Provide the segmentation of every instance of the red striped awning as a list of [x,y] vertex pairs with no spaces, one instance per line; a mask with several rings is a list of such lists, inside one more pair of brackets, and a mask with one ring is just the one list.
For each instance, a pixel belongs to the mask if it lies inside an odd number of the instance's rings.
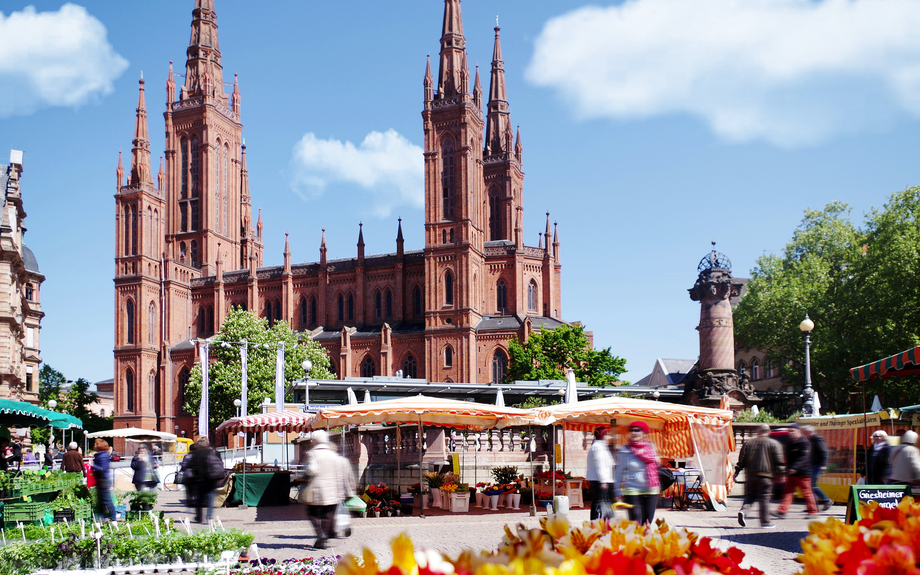
[[291,410],[284,410],[275,412],[251,415],[239,418],[233,418],[222,423],[216,430],[217,432],[234,433],[242,431],[247,432],[279,431],[300,432],[309,430],[313,415]]
[[885,379],[900,376],[920,374],[920,345],[913,348],[871,363],[849,369],[852,377],[859,382],[868,381],[877,378]]

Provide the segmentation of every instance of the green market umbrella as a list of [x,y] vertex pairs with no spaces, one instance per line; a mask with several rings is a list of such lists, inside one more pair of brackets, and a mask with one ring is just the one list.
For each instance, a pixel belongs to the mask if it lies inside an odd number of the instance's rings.
[[16,425],[21,427],[34,426],[50,426],[60,429],[65,429],[75,427],[82,427],[82,421],[70,415],[41,408],[30,403],[4,399],[0,399],[0,425],[7,427]]

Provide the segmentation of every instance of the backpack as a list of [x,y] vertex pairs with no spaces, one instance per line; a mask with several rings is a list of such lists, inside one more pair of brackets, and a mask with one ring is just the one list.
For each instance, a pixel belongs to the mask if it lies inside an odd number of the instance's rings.
[[211,450],[206,459],[208,480],[216,481],[225,480],[226,474],[223,463],[213,450]]

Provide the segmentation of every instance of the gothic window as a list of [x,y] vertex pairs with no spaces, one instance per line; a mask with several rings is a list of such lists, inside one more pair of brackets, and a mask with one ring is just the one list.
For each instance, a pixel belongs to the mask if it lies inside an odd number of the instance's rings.
[[739,374],[746,372],[746,364],[744,361],[740,361],[738,364],[737,370]]
[[266,300],[265,305],[265,309],[264,316],[267,320],[269,327],[271,327],[274,325],[273,308],[271,300]]
[[311,297],[310,306],[310,325],[317,325],[317,301],[316,297]]
[[445,275],[444,283],[445,289],[445,305],[453,305],[454,301],[453,286],[453,278],[452,274],[449,270]]
[[344,299],[342,295],[339,295],[337,303],[337,319],[339,323],[344,322]]
[[535,280],[531,280],[528,286],[528,309],[536,311],[537,307],[538,298],[537,295],[537,285]]
[[28,301],[35,301],[33,300],[34,294],[34,288],[32,284],[28,283],[25,287],[25,296]]
[[138,221],[137,210],[136,206],[131,206],[131,223],[132,233],[131,240],[132,244],[131,249],[131,255],[138,255]]
[[153,256],[156,257],[160,254],[159,239],[160,235],[159,224],[159,219],[158,210],[154,210],[153,213],[152,238],[153,238],[151,247]]
[[155,304],[152,300],[148,307],[148,335],[149,333],[148,341],[151,345],[156,343],[156,308]]
[[190,260],[191,266],[196,268],[200,267],[199,264],[199,258],[197,240],[192,240],[190,244],[191,248],[191,256]]
[[329,366],[328,368],[330,372],[331,373],[338,378],[338,374],[337,369],[335,363],[331,358],[329,361]]
[[187,251],[186,245],[185,242],[180,242],[180,263],[186,263]]
[[507,306],[507,287],[504,280],[499,280],[496,286],[496,308],[499,313],[505,313]]
[[492,384],[504,382],[507,371],[507,367],[508,361],[507,357],[502,350],[498,349],[493,353],[492,364]]
[[453,142],[450,138],[446,138],[442,141],[441,148],[441,172],[442,194],[442,203],[443,219],[454,219],[454,191],[455,184],[454,161],[454,147]]
[[374,360],[369,354],[362,362],[360,368],[361,377],[369,378],[376,375],[376,368]]
[[199,208],[197,200],[190,203],[191,219],[191,230],[199,230]]
[[187,203],[181,203],[180,206],[181,228],[181,231],[184,232],[188,231],[188,207]]
[[207,311],[207,326],[208,334],[212,334],[215,332],[214,319],[214,311],[213,306],[208,306]]
[[214,210],[215,220],[215,229],[219,234],[222,230],[222,213],[223,179],[222,160],[223,148],[218,138],[216,149],[216,169],[215,204],[217,209]]
[[132,300],[128,300],[126,304],[126,344],[135,344],[135,328],[134,324],[135,318],[135,308]]
[[155,386],[156,379],[156,375],[154,370],[150,370],[148,377],[148,390],[147,399],[148,405],[147,407],[148,411],[156,411],[155,406],[156,384]]
[[[199,176],[200,160],[199,143],[197,137],[193,137],[191,141],[191,163],[189,173],[190,171],[191,187],[191,197],[195,198],[199,198]],[[193,225],[193,229],[197,229],[197,226]]]
[[148,207],[146,221],[144,225],[144,229],[145,245],[142,251],[145,251],[149,254],[155,254],[156,252],[153,243],[154,236],[153,233],[153,213],[152,208]]
[[449,242],[451,243],[455,243],[454,236],[454,230],[452,227],[449,231]]
[[378,289],[374,294],[375,312],[375,317],[379,319],[382,315],[382,297],[381,293]]
[[506,239],[502,231],[502,223],[500,213],[500,205],[499,192],[497,188],[492,188],[489,194],[489,220],[490,240],[494,241],[504,239]]
[[229,230],[229,213],[228,209],[229,203],[229,154],[230,156],[229,146],[225,143],[223,154],[223,178],[224,188],[223,211],[223,232],[226,234]]
[[188,369],[183,367],[179,374],[177,384],[178,382],[178,389],[179,411],[183,414],[187,414],[188,412],[185,407],[187,387],[190,379],[190,373]]
[[128,368],[125,373],[126,399],[126,411],[134,411],[135,405],[135,400],[134,377],[133,372]]
[[385,297],[386,307],[386,317],[388,318],[392,317],[393,313],[393,299],[392,292],[387,288]]
[[756,380],[760,379],[760,366],[758,361],[755,357],[752,361],[750,369],[750,380]]
[[348,294],[348,320],[353,322],[354,318],[354,298],[353,294]]
[[[183,138],[181,142],[181,184],[180,199],[188,199],[188,194],[189,148],[189,141]],[[182,231],[186,231],[185,219],[183,217],[183,222]]]
[[125,205],[124,210],[124,227],[123,225],[124,233],[124,255],[126,256],[130,255],[130,207]]
[[417,362],[415,356],[409,353],[404,360],[402,369],[404,377],[413,379],[417,377]]
[[282,321],[281,299],[275,301],[275,308],[274,317],[276,322],[281,321]]
[[203,337],[206,333],[206,326],[207,320],[206,311],[204,307],[199,307],[198,324],[198,335]]
[[765,360],[764,369],[765,374],[765,378],[770,378],[775,377],[776,373],[772,363],[768,360]]
[[422,291],[420,287],[416,286],[413,291],[413,305],[414,315],[419,316],[423,314],[423,308]]
[[305,327],[308,323],[307,302],[305,298],[301,297],[299,306],[300,310],[300,324],[301,328]]
[[452,368],[453,356],[453,349],[449,346],[444,347],[444,366],[448,368]]

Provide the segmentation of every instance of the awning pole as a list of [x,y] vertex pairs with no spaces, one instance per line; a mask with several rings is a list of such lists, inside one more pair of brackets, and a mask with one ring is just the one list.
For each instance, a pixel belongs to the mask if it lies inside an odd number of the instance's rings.
[[532,430],[532,425],[528,423],[528,434],[529,440],[528,451],[530,452],[531,488],[531,499],[530,512],[531,516],[535,516],[536,512],[536,496],[535,489],[534,466],[534,451],[535,441]]
[[551,480],[553,488],[553,497],[555,500],[556,492],[556,453],[555,449],[556,445],[556,429],[554,424],[551,425],[552,433],[552,446],[551,459],[552,457],[551,472],[552,476]]
[[420,498],[420,517],[425,517],[424,511],[425,505],[424,498],[424,483],[422,463],[423,459],[423,445],[424,441],[423,436],[423,427],[421,419],[421,414],[419,414],[418,417],[419,428],[418,426],[419,450],[419,466],[420,488],[422,495]]

